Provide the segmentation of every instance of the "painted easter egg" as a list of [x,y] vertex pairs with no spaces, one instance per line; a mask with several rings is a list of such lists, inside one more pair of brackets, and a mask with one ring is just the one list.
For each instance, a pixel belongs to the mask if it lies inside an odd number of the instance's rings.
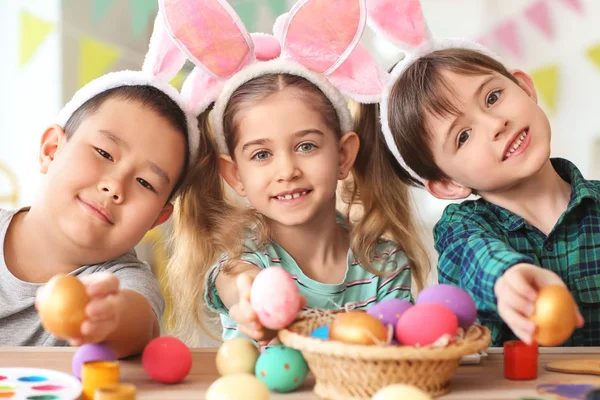
[[258,358],[255,369],[255,375],[260,380],[272,391],[281,392],[290,392],[300,387],[306,378],[308,371],[308,366],[303,356],[299,351],[283,345],[277,345],[266,348]]
[[79,379],[81,379],[81,370],[84,363],[95,361],[116,361],[118,358],[113,349],[104,344],[84,344],[74,353],[72,360],[72,373]]
[[142,355],[142,364],[147,373],[153,380],[164,383],[176,383],[182,381],[190,372],[192,365],[192,356],[188,347],[176,337],[164,336],[156,338],[149,342],[144,349]]
[[250,302],[253,308],[256,313],[261,324],[268,329],[276,330],[284,328],[290,324],[295,318],[300,310],[301,306],[300,294],[297,285],[287,272],[282,267],[268,267],[260,272],[256,277],[252,285]]
[[244,373],[237,373],[224,376],[220,378],[211,384],[206,393],[206,400],[237,400],[241,399],[264,400],[269,400],[270,396],[269,390],[266,385],[253,375]]
[[377,392],[372,398],[372,400],[396,400],[400,399],[421,400],[432,400],[432,397],[418,388],[410,385],[402,384],[394,384],[385,387]]
[[376,303],[367,310],[367,313],[375,317],[379,320],[386,326],[391,325],[395,327],[400,316],[408,309],[413,306],[409,301],[398,299],[389,299]]
[[426,346],[432,344],[445,335],[456,336],[458,325],[458,320],[455,314],[447,307],[438,303],[424,303],[415,305],[406,311],[400,318],[396,327],[396,337],[401,344],[412,346]]
[[559,345],[569,338],[573,332],[576,322],[576,304],[571,294],[567,288],[562,286],[553,285],[542,288],[538,293],[535,305],[535,312],[530,318],[536,325],[536,330],[534,334],[534,339],[539,345],[546,346],[555,346]]
[[220,347],[216,356],[216,365],[219,372],[222,376],[239,373],[243,373],[254,374],[255,369],[255,365],[259,355],[258,349],[254,344],[247,340],[242,338],[236,338],[223,343]]
[[329,326],[322,326],[318,328],[317,328],[312,332],[310,336],[316,338],[322,339],[325,340],[329,340]]
[[331,323],[329,332],[331,340],[336,340],[347,343],[370,345],[382,342],[387,342],[388,330],[380,320],[362,311],[350,311],[350,312],[338,314]]
[[459,326],[466,329],[472,325],[475,321],[477,316],[477,312],[475,302],[468,292],[456,286],[445,284],[440,284],[427,287],[421,291],[416,300],[416,304],[431,303],[439,303],[444,305],[450,309],[458,318]]
[[40,320],[45,330],[51,333],[58,338],[66,339],[80,337],[81,335],[81,325],[85,318],[85,309],[89,299],[84,285],[77,277],[70,275],[57,275],[49,280],[47,284],[40,292],[36,303]]

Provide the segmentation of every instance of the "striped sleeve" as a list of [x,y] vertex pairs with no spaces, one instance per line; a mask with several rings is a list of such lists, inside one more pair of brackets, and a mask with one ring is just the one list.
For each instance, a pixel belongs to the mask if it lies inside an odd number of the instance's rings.
[[379,277],[377,291],[377,302],[388,299],[404,299],[413,302],[413,298],[411,292],[411,268],[408,260],[405,254],[392,242],[385,242],[383,251],[381,249],[382,245],[378,246],[374,261],[380,264],[378,269],[386,271],[391,270],[392,272],[384,276]]

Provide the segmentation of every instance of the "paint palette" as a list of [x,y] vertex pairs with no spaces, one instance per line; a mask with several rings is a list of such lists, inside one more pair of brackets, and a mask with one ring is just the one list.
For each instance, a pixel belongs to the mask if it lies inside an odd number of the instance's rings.
[[81,383],[74,377],[65,373],[53,370],[33,368],[0,368],[0,399],[23,400],[70,400],[77,399],[80,395],[82,391]]

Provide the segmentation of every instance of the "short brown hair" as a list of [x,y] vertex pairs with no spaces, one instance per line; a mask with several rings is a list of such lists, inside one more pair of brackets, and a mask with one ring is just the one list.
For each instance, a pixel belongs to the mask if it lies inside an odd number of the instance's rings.
[[[446,84],[442,75],[442,71],[448,71],[467,76],[484,75],[495,72],[517,82],[510,72],[501,63],[489,56],[477,51],[459,48],[454,48],[435,51],[419,58],[406,69],[397,80],[390,91],[388,121],[395,143],[407,165],[420,177],[427,180],[438,180],[449,179],[436,164],[431,149],[431,133],[427,128],[425,119],[427,112],[442,116],[450,114],[455,115],[459,113],[451,99],[440,94],[442,89],[452,94],[452,89]],[[404,174],[406,180],[416,186],[421,186],[420,182]]]

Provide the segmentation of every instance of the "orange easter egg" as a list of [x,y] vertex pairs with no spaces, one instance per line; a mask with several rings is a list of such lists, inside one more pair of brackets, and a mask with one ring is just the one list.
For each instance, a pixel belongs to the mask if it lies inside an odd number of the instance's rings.
[[534,334],[534,339],[539,345],[546,346],[558,346],[570,337],[575,327],[576,319],[576,304],[571,294],[567,288],[562,286],[547,286],[540,290],[537,297],[535,305],[535,312],[530,318],[536,325],[536,330]]
[[371,345],[380,342],[387,342],[388,332],[384,324],[376,318],[362,311],[352,311],[337,315],[331,324],[329,332],[331,340],[337,340],[345,343]]
[[81,325],[85,318],[85,308],[89,300],[84,284],[76,277],[69,275],[60,275],[54,277],[48,281],[47,286],[42,289],[37,300],[37,310],[44,329],[56,336],[58,338],[66,339],[81,336],[80,330]]

